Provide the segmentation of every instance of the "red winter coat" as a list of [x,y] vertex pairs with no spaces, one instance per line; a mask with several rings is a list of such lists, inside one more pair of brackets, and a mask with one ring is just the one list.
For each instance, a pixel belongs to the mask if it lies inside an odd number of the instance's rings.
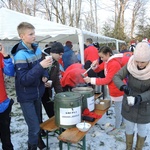
[[4,64],[3,60],[3,56],[0,52],[0,103],[4,102],[3,101],[7,99],[7,94],[6,93],[4,79],[3,72]]
[[84,60],[85,62],[89,60],[92,62],[95,60],[98,60],[99,58],[98,52],[97,48],[92,45],[88,46],[84,51]]
[[73,87],[74,87],[78,84],[82,84],[85,83],[85,82],[82,77],[81,74],[85,72],[87,70],[83,69],[83,68],[82,64],[76,63],[71,65],[65,70],[65,71],[63,76],[61,80],[61,83],[62,87],[68,86]]
[[114,76],[121,68],[122,67],[120,63],[121,58],[116,58],[116,56],[114,55],[112,56],[111,56],[107,62],[104,62],[101,64],[99,66],[95,71],[96,72],[98,72],[104,69],[105,74],[105,78],[91,78],[91,84],[102,85],[108,85],[109,91],[110,96],[116,97],[123,96],[124,94],[124,92],[120,91],[116,86],[113,81],[113,78]]

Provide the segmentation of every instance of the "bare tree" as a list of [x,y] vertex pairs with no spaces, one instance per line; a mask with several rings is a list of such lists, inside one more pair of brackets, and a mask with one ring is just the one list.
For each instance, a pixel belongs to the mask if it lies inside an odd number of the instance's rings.
[[[98,10],[100,9],[104,9],[112,12],[115,15],[109,21],[109,23],[104,25],[105,30],[105,34],[108,34],[109,29],[110,31],[109,36],[120,39],[124,40],[126,37],[125,27],[126,29],[125,22],[125,11],[130,8],[131,11],[132,9],[132,20],[127,22],[131,22],[131,31],[130,35],[131,39],[134,36],[135,32],[135,28],[137,25],[139,16],[139,12],[141,12],[141,9],[148,0],[112,0],[112,7],[106,4],[102,7],[104,4],[97,0],[1,0],[0,3],[0,7],[6,7],[10,9],[15,10],[19,12],[34,16],[41,15],[42,19],[44,17],[45,19],[68,25],[79,28],[89,30],[89,31],[98,33],[98,27],[102,29],[102,26],[99,27],[98,24],[100,24],[98,18]],[[128,28],[130,28],[129,25],[128,23]],[[146,25],[145,27],[150,27]],[[144,25],[143,27],[143,32],[144,30]],[[141,28],[142,30],[142,26],[140,26]],[[86,8],[85,6],[86,3]]]
[[95,25],[96,29],[95,30],[97,34],[98,32],[98,25],[97,12],[97,0],[94,0],[95,10]]
[[114,37],[119,39],[123,39],[125,38],[124,29],[124,14],[127,6],[127,2],[130,0],[115,0],[115,24],[114,33]]
[[79,1],[75,1],[75,5],[74,12],[76,12],[75,15],[75,20],[76,18],[75,25],[78,29],[79,27],[79,23],[81,16],[81,12],[82,0],[77,0]]
[[132,40],[133,37],[135,25],[136,21],[138,17],[138,14],[141,8],[144,4],[142,0],[136,0],[136,1],[133,7],[132,15],[131,28],[131,33],[130,37]]

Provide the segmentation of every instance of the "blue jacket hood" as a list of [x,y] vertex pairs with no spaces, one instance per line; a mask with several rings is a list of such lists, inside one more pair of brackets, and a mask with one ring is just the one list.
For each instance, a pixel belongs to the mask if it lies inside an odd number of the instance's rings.
[[65,46],[64,47],[64,52],[70,51],[71,50],[72,52],[72,49],[69,48],[71,47]]
[[[14,57],[18,51],[23,50],[29,51],[29,50],[23,42],[22,40],[14,46],[11,51],[11,53]],[[31,45],[34,50],[35,52],[38,46],[38,44],[34,43],[31,44]]]

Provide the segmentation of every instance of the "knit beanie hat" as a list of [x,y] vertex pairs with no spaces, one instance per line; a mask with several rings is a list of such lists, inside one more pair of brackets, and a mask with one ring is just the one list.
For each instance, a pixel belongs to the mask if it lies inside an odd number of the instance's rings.
[[64,49],[63,45],[59,42],[54,42],[51,47],[51,48],[50,52],[53,53],[58,53],[56,54],[64,53]]
[[66,45],[72,45],[72,42],[70,41],[66,41]]
[[142,62],[145,62],[150,61],[150,47],[148,43],[149,42],[141,42],[137,44],[134,52],[134,60]]

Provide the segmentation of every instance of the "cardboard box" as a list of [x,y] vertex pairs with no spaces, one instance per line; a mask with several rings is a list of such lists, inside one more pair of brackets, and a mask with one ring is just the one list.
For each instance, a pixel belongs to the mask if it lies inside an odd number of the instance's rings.
[[[110,107],[111,103],[111,101],[109,100],[100,100],[100,104],[95,104],[95,109],[104,110]],[[103,104],[101,104],[102,101]]]

